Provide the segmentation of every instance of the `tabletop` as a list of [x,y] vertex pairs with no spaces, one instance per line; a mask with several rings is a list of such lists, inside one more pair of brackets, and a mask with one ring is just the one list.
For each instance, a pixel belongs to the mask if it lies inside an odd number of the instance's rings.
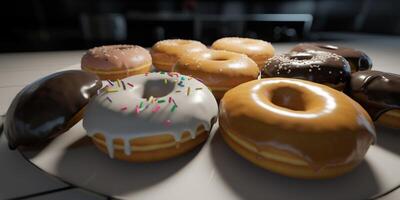
[[[13,151],[9,150],[4,135],[0,136],[0,199],[110,199],[108,197],[85,190],[68,184],[52,176],[47,174],[27,161],[18,151]],[[71,65],[79,63],[84,51],[61,51],[57,52],[19,53],[10,53],[0,54],[0,114],[5,113],[13,98],[24,86],[37,79]],[[325,34],[326,39],[336,38],[329,43],[350,46],[364,51],[372,58],[374,65],[374,69],[400,74],[400,66],[398,68],[400,47],[400,37],[375,35],[336,34],[337,35]],[[396,187],[386,193],[376,198],[388,200],[393,199],[400,199],[400,190]],[[287,51],[296,43],[280,43],[273,44],[279,54]],[[396,153],[400,153],[400,145],[392,145],[389,150]],[[394,135],[398,140],[400,136]]]

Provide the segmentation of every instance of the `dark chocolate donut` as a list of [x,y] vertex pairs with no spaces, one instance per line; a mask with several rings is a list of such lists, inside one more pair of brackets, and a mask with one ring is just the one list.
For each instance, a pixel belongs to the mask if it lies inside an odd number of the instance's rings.
[[293,52],[276,56],[268,60],[267,61],[262,74],[262,78],[271,77],[282,77],[303,79],[327,85],[335,88],[339,90],[343,89],[350,77],[351,72],[348,62],[342,57],[332,53],[320,51],[310,51],[306,52]]
[[400,109],[400,75],[378,71],[361,71],[352,74],[350,83],[347,88],[346,93],[361,105],[364,107],[364,108],[370,115],[373,120],[377,120],[381,115],[387,111],[395,109]]
[[70,121],[88,102],[90,97],[96,94],[98,89],[102,88],[102,84],[98,77],[94,74],[78,70],[71,70],[52,74],[36,81],[28,85],[19,92],[13,100],[6,114],[6,118],[4,124],[4,129],[11,149],[14,149],[21,145],[29,146],[41,143],[62,133],[72,127],[68,125]]
[[290,51],[299,52],[306,52],[310,50],[319,51],[324,51],[337,54],[345,58],[349,63],[353,72],[359,71],[368,70],[372,68],[372,62],[370,58],[364,52],[350,48],[346,47],[332,45],[321,43],[301,43],[297,45]]

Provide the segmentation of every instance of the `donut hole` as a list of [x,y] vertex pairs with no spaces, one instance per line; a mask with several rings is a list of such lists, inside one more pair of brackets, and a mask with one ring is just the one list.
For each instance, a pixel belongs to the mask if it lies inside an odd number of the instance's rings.
[[303,93],[297,89],[290,87],[282,87],[274,89],[270,93],[270,99],[273,104],[277,106],[296,111],[305,111],[306,109],[306,102],[304,98],[303,97]]
[[230,59],[224,55],[212,55],[210,58],[210,60],[217,61],[225,61]]
[[157,98],[163,97],[169,94],[173,91],[175,87],[175,83],[171,81],[164,82],[166,81],[162,80],[149,80],[144,83],[143,92],[142,98],[148,99],[149,98],[152,96],[152,97]]
[[309,53],[301,52],[302,53],[298,53],[290,55],[290,59],[295,60],[309,60],[313,58],[313,55]]
[[331,45],[320,45],[319,47],[325,49],[332,50],[336,50],[339,48],[337,46]]

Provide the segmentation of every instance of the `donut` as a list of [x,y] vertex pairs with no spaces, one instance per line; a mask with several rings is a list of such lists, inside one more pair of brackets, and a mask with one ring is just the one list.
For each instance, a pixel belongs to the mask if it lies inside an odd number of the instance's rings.
[[133,75],[149,72],[152,64],[152,60],[151,56],[147,50],[139,46],[135,45],[109,45],[107,46],[96,47],[87,51],[85,55],[81,58],[81,68],[85,71],[97,74],[102,80],[115,80],[124,78]]
[[301,43],[297,45],[290,51],[299,52],[306,52],[310,50],[315,51],[324,51],[336,54],[341,56],[345,58],[349,63],[351,67],[351,71],[353,72],[366,70],[370,70],[372,67],[372,61],[368,55],[361,51],[346,47],[332,45],[328,44],[318,43]]
[[83,125],[96,147],[113,158],[134,162],[148,162],[168,159],[187,152],[205,141],[218,114],[218,107],[215,99],[207,87],[196,79],[173,72],[168,73],[162,72],[129,77],[104,88],[98,96],[90,101],[84,114]]
[[346,93],[366,109],[372,119],[385,126],[393,128],[400,128],[400,75],[378,71],[369,71],[360,71],[352,74],[350,84]]
[[253,60],[258,65],[260,69],[265,65],[266,60],[274,56],[275,51],[271,43],[261,40],[248,38],[232,37],[227,37],[216,40],[212,45],[211,48],[217,50],[224,50],[239,53],[245,54]]
[[190,40],[176,39],[169,39],[160,41],[153,45],[150,52],[152,57],[154,66],[161,71],[172,71],[172,68],[175,64],[179,58],[181,54],[184,54],[192,52],[197,52],[207,50],[207,47],[199,41]]
[[312,179],[321,179],[337,177],[350,171],[362,161],[370,145],[374,143],[376,137],[374,126],[371,119],[362,107],[346,95],[327,86],[303,80],[286,78],[270,78],[251,81],[240,85],[228,91],[220,102],[219,121],[219,131],[228,145],[237,153],[254,164],[273,172],[295,178]]
[[97,94],[97,91],[103,86],[97,75],[79,70],[70,70],[52,74],[38,80],[26,86],[16,95],[7,111],[4,124],[4,130],[7,137],[10,149],[14,149],[21,145],[24,146],[33,146],[42,144],[66,131],[79,121],[82,117],[84,108],[89,101],[89,98]]
[[221,50],[210,50],[189,54],[183,55],[176,64],[173,70],[180,73],[194,77],[200,80],[210,88],[216,98],[220,100],[226,91],[242,83],[256,79],[257,79],[260,73],[256,63],[247,56],[243,54]]
[[342,90],[345,88],[346,84],[350,78],[351,71],[348,62],[342,57],[332,53],[320,51],[309,51],[307,52],[293,52],[276,56],[268,60],[266,63],[262,73],[262,77],[277,77],[296,78],[311,81],[329,86],[338,90]]

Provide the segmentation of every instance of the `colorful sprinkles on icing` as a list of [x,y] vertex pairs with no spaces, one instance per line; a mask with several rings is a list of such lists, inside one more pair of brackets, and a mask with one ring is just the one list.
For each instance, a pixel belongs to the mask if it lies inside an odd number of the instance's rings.
[[[178,110],[178,106],[174,97],[179,98],[181,102],[183,98],[189,98],[197,93],[196,92],[203,89],[203,87],[198,87],[201,85],[193,85],[195,78],[190,77],[182,76],[178,73],[172,72],[158,72],[165,77],[160,77],[164,84],[168,84],[168,82],[176,84],[178,87],[174,88],[174,92],[167,96],[158,98],[151,96],[146,99],[140,98],[131,103],[125,103],[115,106],[121,106],[118,108],[121,112],[124,111],[128,111],[135,115],[136,112],[138,119],[141,116],[151,114],[156,117],[161,116],[166,116],[166,118],[160,121],[162,126],[168,127],[172,127],[172,120],[175,120],[174,116],[178,115],[183,111]],[[126,79],[122,80],[118,80],[114,81],[107,80],[108,84],[103,91],[107,93],[112,93],[125,92],[128,86],[133,87],[138,83],[126,81],[128,80]],[[120,100],[113,102],[111,98],[119,94],[110,94],[110,97],[108,95],[104,98],[114,105],[119,104]],[[152,78],[154,73],[145,73],[144,76]],[[195,130],[192,130],[191,135],[192,133],[193,139],[195,136]],[[113,152],[111,148],[109,153],[112,158],[113,156]],[[169,112],[172,114],[165,115],[165,112]],[[180,137],[174,136],[178,142],[179,138]],[[112,142],[108,145],[113,146]],[[133,109],[129,108],[133,106]],[[128,145],[129,150],[130,146]]]

